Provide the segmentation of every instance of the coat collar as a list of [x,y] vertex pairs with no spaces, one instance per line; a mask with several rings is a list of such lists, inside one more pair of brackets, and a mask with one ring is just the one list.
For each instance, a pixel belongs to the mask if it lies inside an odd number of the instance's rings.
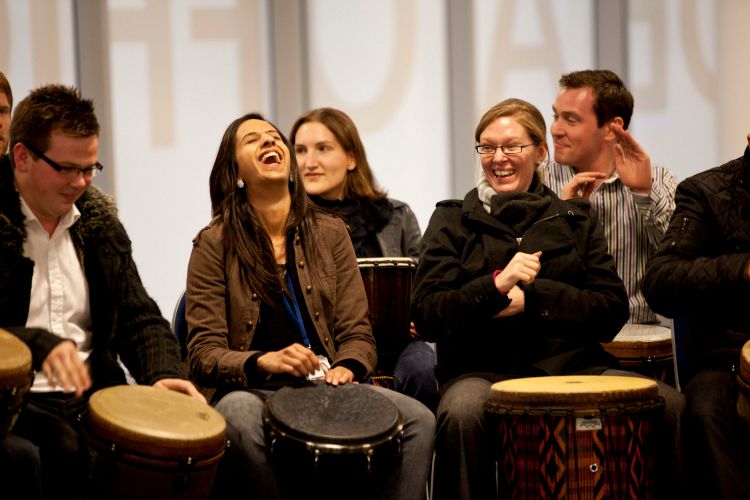
[[[475,188],[468,192],[463,201],[462,206],[462,216],[464,220],[477,223],[507,232],[512,232],[509,228],[494,217],[487,213],[479,198],[477,189]],[[545,195],[552,197],[552,201],[542,217],[543,218],[551,217],[557,215],[575,219],[583,219],[588,218],[588,212],[591,204],[586,200],[573,200],[563,201],[551,190],[547,186],[543,186]]]

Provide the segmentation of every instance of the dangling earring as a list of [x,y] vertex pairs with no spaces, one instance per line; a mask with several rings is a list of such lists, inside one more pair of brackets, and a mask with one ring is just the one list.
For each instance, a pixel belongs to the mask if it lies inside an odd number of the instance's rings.
[[292,183],[294,183],[294,179],[292,175],[290,174],[289,178],[289,182]]
[[245,183],[243,179],[242,178],[238,178],[236,182],[237,188],[242,189],[245,187]]

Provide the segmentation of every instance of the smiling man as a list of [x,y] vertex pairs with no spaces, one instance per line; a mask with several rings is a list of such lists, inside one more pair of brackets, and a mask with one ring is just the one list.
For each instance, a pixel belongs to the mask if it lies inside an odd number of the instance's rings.
[[[648,155],[627,130],[633,111],[634,99],[622,80],[613,72],[606,70],[586,70],[563,75],[560,79],[560,88],[553,107],[553,118],[550,130],[554,143],[554,161],[538,169],[543,181],[563,199],[582,198],[589,200],[596,212],[603,227],[609,252],[614,258],[617,272],[625,285],[629,302],[629,323],[645,324],[658,323],[658,318],[648,305],[641,288],[648,260],[656,251],[659,242],[666,230],[673,211],[676,182],[672,174],[664,168],[652,165]],[[657,380],[660,395],[666,399],[664,424],[667,431],[661,435],[662,441],[657,447],[657,496],[670,492],[673,484],[681,484],[680,444],[679,428],[685,404],[683,396],[666,383]]]
[[132,258],[130,242],[111,200],[90,183],[103,166],[98,161],[99,127],[92,101],[83,99],[75,89],[52,84],[35,90],[17,105],[10,128],[10,155],[0,156],[0,325],[26,342],[31,349],[36,372],[30,394],[11,434],[32,442],[41,452],[43,494],[63,498],[77,497],[85,486],[88,453],[79,432],[79,418],[93,390],[127,381],[118,361],[119,356],[137,382],[182,392],[204,399],[187,379],[178,356],[176,341],[154,301],[146,293]]
[[560,88],[553,107],[553,119],[550,131],[554,142],[554,161],[541,167],[539,171],[544,182],[563,199],[580,198],[588,199],[597,211],[604,228],[609,250],[615,260],[617,272],[625,284],[628,293],[630,310],[630,323],[657,323],[656,314],[649,308],[641,290],[641,286],[647,261],[655,253],[658,243],[666,230],[674,208],[675,178],[667,169],[652,165],[649,157],[627,130],[631,119],[634,103],[633,97],[621,79],[613,72],[606,70],[586,70],[563,75],[560,80]]

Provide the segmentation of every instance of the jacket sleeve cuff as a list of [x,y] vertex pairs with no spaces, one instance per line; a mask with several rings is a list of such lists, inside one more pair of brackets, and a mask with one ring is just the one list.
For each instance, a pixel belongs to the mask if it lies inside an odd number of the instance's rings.
[[243,368],[248,381],[248,386],[253,386],[263,382],[267,379],[267,374],[259,372],[257,368],[257,362],[259,358],[267,352],[259,351],[252,354],[246,361]]
[[32,368],[37,371],[41,369],[41,365],[48,355],[50,351],[60,343],[66,340],[46,330],[39,328],[15,327],[5,327],[8,331],[15,335],[29,347],[32,355]]
[[354,375],[354,380],[361,381],[364,377],[367,372],[366,367],[356,360],[349,358],[337,362],[332,365],[332,369],[337,366],[342,366],[352,371]]

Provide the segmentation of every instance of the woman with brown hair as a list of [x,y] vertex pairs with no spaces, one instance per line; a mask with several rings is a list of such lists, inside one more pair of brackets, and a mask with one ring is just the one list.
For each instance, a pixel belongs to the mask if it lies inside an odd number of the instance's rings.
[[[318,108],[306,112],[295,121],[290,134],[305,189],[312,200],[319,206],[342,218],[347,225],[358,258],[389,257],[407,257],[418,258],[421,234],[415,215],[407,204],[387,197],[385,192],[377,186],[362,142],[356,126],[346,113],[332,108]],[[416,398],[434,410],[437,397],[437,382],[433,372],[436,360],[434,348],[419,339],[413,327],[411,333],[415,340],[409,343],[398,356],[393,369],[394,388],[398,391]]]

